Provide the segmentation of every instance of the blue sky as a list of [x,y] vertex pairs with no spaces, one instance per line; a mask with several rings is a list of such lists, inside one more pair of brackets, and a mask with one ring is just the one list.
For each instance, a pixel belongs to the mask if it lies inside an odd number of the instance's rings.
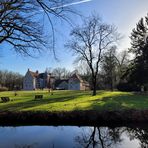
[[[93,0],[86,3],[82,3],[78,5],[72,6],[76,9],[81,12],[84,16],[88,16],[89,15],[93,12],[94,13],[98,13],[101,18],[106,22],[110,24],[114,24],[118,29],[118,33],[119,31],[124,37],[120,42],[119,46],[118,44],[118,49],[121,50],[126,49],[130,47],[130,40],[129,38],[131,30],[133,29],[140,18],[145,16],[148,12],[148,0]],[[75,57],[73,57],[71,53],[66,49],[64,48],[64,44],[69,38],[69,33],[71,29],[70,26],[55,20],[55,23],[57,32],[56,34],[57,46],[56,50],[59,61],[55,61],[51,52],[47,51],[46,51],[38,58],[23,57],[17,54],[12,50],[10,50],[10,47],[6,44],[0,45],[0,55],[2,56],[0,59],[0,69],[5,69],[13,71],[18,72],[24,75],[26,72],[28,68],[29,68],[34,71],[39,70],[39,72],[41,72],[45,71],[46,67],[53,67],[51,68],[60,67],[64,67],[70,70],[73,70],[74,68],[73,62]],[[81,19],[76,16],[71,16],[71,17],[75,24],[79,24]],[[80,0],[75,0],[78,1]]]

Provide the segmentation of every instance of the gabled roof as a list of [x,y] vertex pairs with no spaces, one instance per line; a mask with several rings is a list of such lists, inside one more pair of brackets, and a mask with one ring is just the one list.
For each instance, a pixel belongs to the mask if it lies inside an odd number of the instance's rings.
[[29,70],[30,73],[32,77],[36,78],[38,75],[38,73],[34,72],[33,72]]
[[69,78],[75,79],[79,79],[78,80],[85,85],[89,86],[89,83],[85,80],[79,75],[79,74],[75,73]]
[[75,73],[69,78],[76,79],[77,79],[81,82],[83,82],[83,80],[81,76],[76,73]]

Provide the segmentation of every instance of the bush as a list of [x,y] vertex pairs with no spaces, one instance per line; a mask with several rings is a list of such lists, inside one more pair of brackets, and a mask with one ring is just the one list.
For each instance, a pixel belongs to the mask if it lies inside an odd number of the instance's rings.
[[120,91],[125,91],[129,92],[132,91],[141,91],[141,87],[137,85],[128,83],[120,83],[117,85],[117,89]]
[[0,87],[0,92],[4,91],[8,91],[8,88],[6,87]]

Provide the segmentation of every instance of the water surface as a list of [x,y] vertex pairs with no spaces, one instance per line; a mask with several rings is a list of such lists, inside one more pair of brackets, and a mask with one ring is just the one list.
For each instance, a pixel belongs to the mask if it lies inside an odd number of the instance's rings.
[[138,127],[134,128],[126,127],[118,127],[114,128],[104,127],[87,127],[67,126],[21,126],[17,127],[0,127],[0,148],[94,148],[92,147],[99,148],[133,148],[148,147],[148,129],[146,128]]

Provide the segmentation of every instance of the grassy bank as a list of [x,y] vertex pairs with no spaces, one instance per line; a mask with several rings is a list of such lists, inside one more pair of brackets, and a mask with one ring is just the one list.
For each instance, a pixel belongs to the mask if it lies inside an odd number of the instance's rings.
[[[48,91],[18,91],[17,94],[19,95],[15,96],[13,92],[0,92],[0,97],[3,96],[9,96],[12,101],[5,103],[0,103],[0,112],[7,111],[13,111],[11,112],[18,111],[52,111],[50,112],[68,111],[83,110],[81,111],[88,110],[94,110],[98,111],[109,110],[117,110],[128,109],[126,110],[133,109],[140,109],[145,110],[143,109],[148,109],[148,95],[140,95],[132,93],[122,92],[99,91],[98,91],[96,96],[91,96],[91,92],[89,91],[54,91],[54,95],[50,95]],[[44,98],[41,100],[35,101],[33,97],[37,94],[43,94]]]

